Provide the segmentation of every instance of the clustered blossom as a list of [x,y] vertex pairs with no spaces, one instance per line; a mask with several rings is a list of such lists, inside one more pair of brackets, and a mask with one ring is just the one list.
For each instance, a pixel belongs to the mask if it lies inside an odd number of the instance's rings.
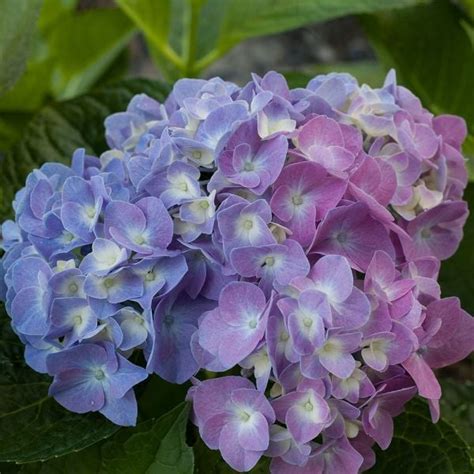
[[379,90],[360,84],[348,74],[318,75],[304,88],[290,90],[283,76],[272,71],[262,78],[256,75],[242,88],[219,79],[179,79],[164,105],[143,94],[134,97],[125,112],[110,115],[104,123],[109,150],[97,158],[80,149],[73,154],[71,167],[49,162],[31,173],[14,202],[15,220],[2,224],[2,292],[13,328],[25,345],[25,359],[32,368],[55,377],[49,391],[62,406],[79,413],[98,411],[118,425],[134,425],[138,412],[133,388],[153,372],[172,383],[194,382],[187,398],[193,403],[193,419],[205,443],[237,471],[249,471],[263,455],[271,458],[272,473],[357,474],[375,463],[373,445],[388,448],[393,434],[393,419],[417,393],[429,401],[434,422],[438,419],[441,390],[433,370],[461,360],[474,349],[474,319],[464,312],[456,298],[442,298],[437,280],[440,262],[455,253],[468,212],[462,196],[468,180],[460,148],[467,132],[463,120],[453,116],[433,116],[408,89],[397,85],[393,71]]

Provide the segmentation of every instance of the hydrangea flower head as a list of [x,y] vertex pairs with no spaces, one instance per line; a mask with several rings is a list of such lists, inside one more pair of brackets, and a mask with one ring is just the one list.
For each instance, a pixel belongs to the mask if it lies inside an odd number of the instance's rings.
[[64,407],[77,413],[98,412],[119,425],[135,425],[138,411],[134,387],[153,373],[172,383],[193,382],[187,397],[194,407],[192,419],[207,447],[220,451],[225,461],[237,472],[250,471],[263,456],[271,458],[272,473],[358,474],[374,465],[374,443],[386,450],[393,436],[393,419],[417,393],[429,401],[433,420],[438,420],[441,389],[434,370],[459,361],[474,350],[474,321],[455,298],[442,298],[437,279],[441,261],[453,255],[460,241],[468,210],[462,196],[468,180],[460,147],[467,133],[463,120],[450,115],[432,116],[408,90],[397,85],[392,71],[380,89],[360,84],[348,74],[317,75],[305,88],[290,89],[283,76],[271,71],[241,87],[219,79],[179,79],[164,104],[144,94],[134,97],[126,110],[105,119],[105,134],[109,148],[98,158],[76,149],[70,167],[50,162],[31,172],[13,204],[15,220],[3,223],[0,294],[25,349],[25,361],[35,370],[54,377],[49,392]]

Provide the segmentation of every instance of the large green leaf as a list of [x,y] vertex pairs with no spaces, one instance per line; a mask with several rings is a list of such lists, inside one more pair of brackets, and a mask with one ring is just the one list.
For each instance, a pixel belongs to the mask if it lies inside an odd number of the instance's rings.
[[20,111],[25,112],[37,111],[47,99],[51,86],[51,79],[53,74],[54,64],[49,50],[48,39],[54,29],[73,13],[78,0],[43,0],[37,28],[33,30],[32,48],[24,72],[16,84],[5,94],[0,99],[0,110],[16,113]]
[[310,24],[348,15],[373,12],[388,9],[404,7],[416,4],[420,0],[354,0],[350,1],[342,0],[296,0],[292,1],[284,0],[210,0],[204,5],[202,14],[200,19],[199,30],[203,39],[199,38],[198,45],[198,54],[200,58],[196,65],[196,70],[200,71],[241,41],[254,37],[267,35],[286,31]]
[[447,379],[442,381],[442,385],[443,395],[441,399],[441,408],[442,416],[450,421],[456,428],[470,446],[473,453],[474,447],[474,381],[469,381],[461,382]]
[[395,432],[393,440],[387,451],[376,450],[377,459],[375,467],[370,470],[370,474],[419,474],[472,474],[474,467],[470,454],[470,450],[467,444],[449,422],[441,420],[436,424],[432,424],[426,403],[416,399],[409,404],[405,413],[395,419]]
[[34,36],[32,50],[23,75],[15,85],[0,98],[0,122],[7,122],[9,127],[0,134],[0,151],[6,152],[21,134],[21,125],[9,120],[12,114],[31,114],[36,112],[46,103],[53,99],[60,100],[71,98],[86,92],[95,85],[123,77],[128,64],[128,57],[124,55],[128,43],[134,32],[134,25],[122,11],[116,8],[76,10],[77,0],[43,0],[38,26]]
[[0,95],[12,86],[23,72],[26,60],[28,56],[35,29],[35,25],[37,20],[41,5],[41,0],[0,0]]
[[22,383],[1,385],[0,410],[0,461],[13,461],[19,463],[45,460],[80,450],[112,435],[119,428],[97,414],[80,415],[69,412],[60,406],[51,398],[47,394],[49,381],[30,383],[26,380]]
[[474,184],[469,184],[466,190],[464,197],[467,201],[469,205],[471,213],[467,220],[464,229],[464,237],[456,253],[448,260],[442,263],[440,275],[439,279],[443,296],[456,296],[460,298],[463,308],[474,315],[474,279],[472,276],[472,270],[474,267],[474,254],[473,250],[474,236]]
[[424,105],[436,113],[451,113],[463,116],[468,124],[470,135],[465,151],[474,158],[474,28],[462,10],[453,2],[445,0],[437,0],[431,3],[409,8],[363,17],[363,23],[382,61],[387,65],[396,68],[399,80],[419,96]]
[[[193,474],[194,458],[193,450],[186,444],[186,431],[189,408],[184,402],[159,418],[140,423],[135,428],[124,428],[107,440],[78,452],[42,463],[32,463],[22,465],[19,472],[31,474],[107,474],[112,473],[129,474]],[[0,463],[0,473],[3,467]]]
[[189,18],[190,0],[116,0],[116,2],[142,32],[147,41],[151,55],[164,76],[169,79],[176,79],[181,75],[179,71],[184,71],[184,61],[181,56],[185,38],[184,20]]
[[[5,468],[5,473],[9,474],[8,468],[12,469],[11,472],[26,474],[100,474],[100,450],[101,442],[80,451],[56,458],[51,459],[45,462],[39,462],[23,464],[16,466],[9,464],[0,465],[0,472],[3,474],[2,468]],[[16,467],[17,471],[13,471],[12,466]]]
[[204,69],[238,43],[249,38],[276,33],[293,29],[309,24],[351,14],[364,13],[402,7],[416,4],[421,0],[354,0],[349,2],[345,0],[189,0],[116,0],[118,4],[145,34],[152,53],[163,73],[173,76],[180,75],[188,76],[197,74]]
[[128,17],[119,10],[109,8],[88,10],[77,14],[68,16],[52,31],[49,42],[51,55],[55,64],[55,73],[53,79],[53,91],[56,98],[63,99],[73,97],[88,90],[107,69],[113,62],[128,43],[134,32],[134,28]]
[[169,91],[168,87],[161,83],[137,79],[118,83],[72,100],[47,106],[32,120],[26,128],[22,139],[6,156],[0,163],[0,219],[11,215],[11,202],[16,191],[22,187],[26,176],[31,170],[47,161],[56,161],[68,163],[74,150],[79,147],[84,147],[90,153],[99,154],[106,149],[103,122],[106,116],[114,112],[125,110],[128,103],[134,94],[144,92],[160,100],[164,99]]
[[104,445],[101,449],[101,474],[143,474],[147,473],[172,474],[192,474],[194,467],[194,458],[192,449],[186,443],[186,430],[189,408],[187,404],[183,403],[157,420],[152,420],[139,424],[135,429],[123,430],[115,437]]
[[370,13],[381,10],[404,7],[416,4],[418,0],[380,0],[376,1],[368,0],[354,0],[350,2],[343,0],[296,0],[292,1],[282,0],[229,0],[222,2],[215,0],[214,4],[226,3],[225,14],[221,24],[216,41],[220,49],[226,49],[245,39],[286,31],[316,22],[326,21],[333,18],[360,13]]

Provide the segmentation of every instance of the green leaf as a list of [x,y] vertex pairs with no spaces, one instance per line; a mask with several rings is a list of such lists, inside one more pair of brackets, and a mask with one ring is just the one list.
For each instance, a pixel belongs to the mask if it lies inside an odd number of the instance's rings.
[[[154,473],[161,474],[191,474],[193,470],[194,457],[192,449],[186,443],[185,438],[189,408],[184,402],[159,418],[140,423],[135,428],[122,428],[113,436],[107,440],[86,448],[78,453],[74,453],[42,463],[35,463],[23,464],[20,469],[21,474],[102,474],[113,473],[128,474]],[[0,472],[3,472],[3,467],[0,463]],[[155,397],[160,397],[160,393],[155,393]]]
[[441,382],[443,394],[441,401],[441,410],[442,416],[453,424],[464,439],[471,447],[471,453],[474,448],[474,430],[472,429],[474,425],[474,382],[470,381],[461,382],[447,379]]
[[474,240],[474,214],[472,211],[474,208],[474,184],[470,183],[465,192],[464,198],[468,203],[471,211],[464,228],[464,236],[456,253],[451,258],[444,262],[442,262],[439,280],[443,296],[455,296],[459,297],[463,308],[470,313],[474,315],[474,279],[471,277],[474,266],[474,254],[472,247]]
[[0,0],[0,95],[13,86],[13,85],[23,72],[26,60],[28,56],[35,29],[35,25],[37,20],[41,5],[41,0]]
[[32,50],[27,62],[24,73],[14,87],[0,98],[0,111],[13,113],[22,112],[32,113],[38,110],[50,97],[51,83],[54,67],[54,62],[51,56],[48,39],[55,27],[71,15],[78,0],[43,0],[37,28],[34,33],[34,37],[32,41]]
[[421,0],[354,0],[350,2],[343,0],[198,0],[117,0],[118,4],[144,34],[148,42],[151,53],[162,73],[168,77],[191,76],[198,74],[239,42],[253,37],[272,34],[297,28],[305,25],[346,15],[369,12],[414,5]]
[[0,98],[0,114],[9,113],[32,113],[38,110],[47,99],[50,91],[50,82],[53,65],[51,58],[44,57],[41,52],[41,56],[37,58],[33,57],[28,62],[24,73],[12,89]]
[[[451,113],[463,116],[468,124],[471,144],[474,136],[474,97],[473,88],[474,66],[474,28],[461,9],[452,2],[443,0],[436,1],[410,8],[363,17],[363,24],[381,60],[388,66],[396,68],[399,82],[412,90],[421,100],[425,106],[435,113]],[[474,158],[474,145],[465,149]]]
[[100,473],[109,474],[139,474],[144,473],[175,474],[192,474],[194,467],[194,458],[192,449],[186,443],[186,431],[189,409],[187,404],[182,403],[172,410],[157,420],[150,420],[139,424],[133,429],[122,430],[118,435],[102,446],[101,451],[102,458]]
[[472,474],[474,467],[470,454],[470,450],[467,444],[449,422],[441,420],[436,424],[432,424],[428,411],[427,404],[416,398],[408,406],[405,413],[395,419],[395,432],[393,440],[387,451],[376,450],[377,461],[375,467],[368,471],[371,474],[413,474],[417,473],[430,474]]
[[[43,462],[23,464],[18,466],[20,474],[91,474],[100,472],[100,442],[83,450]],[[12,464],[7,464],[7,466],[12,466]]]
[[137,79],[124,81],[72,100],[47,106],[29,123],[24,132],[22,139],[6,156],[0,163],[0,219],[11,215],[11,202],[16,191],[23,186],[26,175],[33,169],[48,161],[54,161],[69,163],[72,153],[76,148],[83,147],[90,153],[98,155],[106,149],[103,122],[106,117],[112,113],[124,110],[133,95],[144,92],[160,100],[164,100],[169,91],[169,87],[158,82]]
[[419,3],[420,0],[354,0],[350,1],[342,0],[293,0],[209,0],[203,7],[199,23],[200,40],[198,44],[198,54],[201,59],[196,65],[196,70],[200,71],[241,41],[255,37],[278,33],[298,28],[307,25],[343,16],[409,6]]
[[189,5],[188,0],[116,0],[116,2],[142,32],[146,39],[152,56],[165,78],[175,79],[180,76],[179,72],[184,70],[184,62],[180,55],[182,54],[182,38],[184,38],[184,18],[188,16]]
[[40,16],[38,22],[38,26],[40,30],[44,32],[48,30],[51,26],[53,26],[65,16],[73,12],[77,5],[78,0],[43,0],[43,4],[41,10]]
[[92,9],[67,17],[55,27],[50,36],[50,53],[55,63],[55,71],[53,79],[53,91],[56,99],[66,99],[87,91],[107,69],[113,62],[128,43],[134,32],[133,24],[119,9]]
[[103,416],[96,414],[79,415],[69,412],[63,408],[53,399],[47,396],[49,381],[30,383],[26,381],[22,383],[1,386],[0,411],[0,462],[13,462],[21,463],[25,462],[42,461],[83,449],[111,435],[117,431],[118,427],[109,422]]

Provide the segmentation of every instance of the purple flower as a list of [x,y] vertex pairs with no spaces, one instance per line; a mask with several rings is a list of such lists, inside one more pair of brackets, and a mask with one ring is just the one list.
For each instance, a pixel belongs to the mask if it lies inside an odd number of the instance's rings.
[[53,275],[48,282],[48,285],[57,296],[70,297],[76,297],[83,298],[85,297],[84,288],[84,284],[85,276],[80,269],[74,268],[67,268]]
[[407,228],[407,232],[411,236],[411,240],[402,237],[401,241],[406,257],[410,260],[421,257],[430,256],[434,256],[442,260],[449,258],[456,250],[462,237],[462,229],[468,214],[466,202],[447,202],[433,208],[421,214],[416,218],[408,223]]
[[41,373],[48,373],[46,361],[49,355],[55,353],[60,352],[64,347],[57,341],[52,340],[49,342],[45,341],[42,337],[34,336],[25,336],[25,361],[34,371]]
[[178,255],[174,257],[164,257],[147,259],[143,259],[130,267],[133,273],[141,279],[143,286],[143,294],[133,298],[136,301],[146,310],[151,308],[153,300],[158,295],[162,296],[168,293],[175,288],[185,275],[188,269],[184,255]]
[[400,111],[395,115],[396,135],[398,141],[404,150],[421,160],[425,160],[433,157],[437,150],[439,145],[439,142],[432,128],[427,125],[415,122],[409,113]]
[[346,189],[346,184],[344,180],[334,177],[329,177],[323,168],[316,163],[308,162],[302,162],[286,166],[274,185],[274,191],[271,201],[271,207],[274,214],[278,217],[280,221],[292,231],[292,237],[305,247],[312,242],[316,228],[316,222],[324,218],[329,211],[339,202]]
[[215,307],[215,302],[200,298],[193,300],[181,293],[174,293],[162,299],[156,307],[153,317],[155,334],[152,351],[148,365],[149,370],[153,371],[169,382],[178,383],[183,383],[198,371],[199,366],[192,353],[191,346],[191,337],[197,330],[199,317],[204,313]]
[[236,200],[229,198],[228,205],[217,213],[217,224],[222,237],[225,253],[228,255],[232,249],[239,247],[268,245],[276,242],[268,226],[271,220],[271,211],[267,202],[262,199],[249,203],[245,200],[241,199]]
[[389,365],[394,365],[399,364],[407,360],[411,353],[413,352],[415,335],[407,328],[402,324],[394,321],[390,331],[373,334],[363,340],[361,354],[364,361],[368,366],[377,371],[382,372],[386,370]]
[[460,308],[458,298],[446,298],[434,301],[427,306],[425,319],[422,326],[417,332],[419,344],[417,351],[412,353],[403,363],[404,367],[416,383],[420,395],[435,403],[435,407],[432,416],[435,422],[439,417],[439,409],[436,405],[441,396],[441,388],[432,369],[440,368],[455,363],[464,358],[474,350],[474,343],[472,337],[472,333],[474,326],[474,319]]
[[294,349],[298,354],[303,355],[311,354],[322,346],[325,340],[325,329],[324,322],[331,319],[331,309],[325,295],[315,290],[311,290],[302,291],[297,300],[292,298],[285,298],[278,301],[278,306],[285,318],[289,333],[292,339],[294,345]]
[[309,270],[309,263],[300,244],[293,240],[289,239],[280,244],[265,245],[257,247],[241,247],[233,249],[230,253],[230,260],[232,265],[239,275],[247,278],[252,277],[256,277],[260,279],[259,285],[267,295],[270,293],[274,281],[281,286],[285,286],[289,284],[294,277],[301,276],[305,276]]
[[257,346],[264,334],[271,305],[271,300],[268,304],[262,291],[255,285],[245,282],[230,282],[221,292],[219,299],[219,304],[217,308],[207,313],[199,323],[199,344],[216,358],[224,366],[229,368],[237,364],[248,356]]
[[367,322],[370,312],[370,305],[368,299],[361,290],[354,286],[354,280],[351,268],[346,258],[338,255],[326,255],[318,260],[313,266],[310,271],[308,277],[297,277],[292,280],[291,285],[300,291],[310,290],[313,289],[320,293],[324,294],[332,309],[332,313],[326,320],[327,325],[333,327],[343,327],[346,329],[356,329],[361,327]]
[[181,161],[177,161],[172,163],[162,171],[154,175],[152,175],[145,185],[145,189],[153,196],[159,197],[167,208],[177,205],[186,200],[200,197],[201,193],[200,185],[198,181],[200,173],[196,167]]
[[399,106],[395,103],[395,99],[390,86],[379,89],[373,89],[365,84],[359,88],[351,99],[351,102],[347,111],[347,118],[368,135],[376,137],[389,135],[395,133],[394,114],[400,110]]
[[175,233],[181,235],[184,242],[191,242],[195,240],[203,234],[210,235],[213,231],[215,219],[215,191],[212,191],[210,195],[206,197],[202,197],[186,201],[180,206],[179,217],[175,218],[174,225],[174,229]]
[[240,366],[248,370],[253,370],[253,374],[255,378],[257,389],[263,393],[264,393],[267,386],[272,369],[272,366],[267,347],[264,344],[259,347],[250,355],[240,362]]
[[147,197],[140,200],[135,204],[118,201],[111,202],[105,209],[105,226],[106,234],[111,236],[118,244],[141,255],[154,256],[166,254],[166,250],[172,239],[173,232],[172,221],[162,201],[154,197]]
[[108,343],[102,344],[82,344],[54,354],[49,355],[47,361],[48,373],[55,378],[48,392],[64,407],[76,413],[84,413],[92,411],[98,411],[115,423],[125,426],[136,424],[137,409],[133,386],[147,378],[147,371],[129,362],[122,356],[116,353],[112,344]]
[[197,240],[191,243],[186,243],[186,246],[190,248],[185,254],[188,270],[183,280],[183,288],[190,297],[194,299],[200,294],[209,299],[218,300],[222,288],[232,281],[236,280],[235,275],[228,275],[223,263],[223,257],[221,249],[215,247],[212,241],[208,240]]
[[[188,150],[193,148],[194,143],[198,146],[205,146],[210,152],[209,159],[203,160],[204,156],[196,157],[195,161],[199,164],[206,166],[211,165],[215,158],[215,153],[218,153],[223,146],[224,141],[238,124],[248,118],[248,110],[246,104],[242,102],[234,102],[236,103],[227,104],[212,111],[200,125],[194,138],[195,142],[190,141],[186,142],[182,141],[181,144],[185,146]],[[180,144],[178,140],[178,147]]]
[[10,295],[7,294],[11,302],[10,312],[14,327],[22,334],[34,336],[44,336],[48,327],[49,306],[51,298],[50,292],[47,286],[48,281],[52,274],[51,270],[47,263],[40,257],[32,256],[19,260],[11,268],[11,274],[12,284],[10,288]]
[[151,339],[154,333],[152,325],[151,316],[149,310],[141,313],[130,307],[123,307],[118,312],[113,315],[113,317],[119,324],[122,335],[122,340],[119,345],[120,350],[127,351],[142,346],[150,339]]
[[415,396],[416,390],[413,386],[392,391],[383,392],[375,395],[369,402],[366,408],[363,409],[362,418],[363,426],[366,433],[375,440],[382,449],[387,449],[393,436],[393,417],[398,416],[403,410],[405,403]]
[[269,427],[275,420],[275,414],[270,404],[263,394],[257,391],[247,379],[229,376],[200,382],[192,393],[194,416],[202,438],[210,449],[219,449],[225,461],[234,469],[240,472],[248,471],[253,468],[269,445]]
[[285,161],[288,148],[288,140],[281,135],[271,139],[261,142],[257,132],[256,122],[252,120],[243,123],[230,138],[225,149],[218,159],[218,169],[227,180],[234,185],[238,185],[250,189],[257,195],[262,195],[266,190],[278,177]]
[[379,298],[387,302],[391,302],[405,296],[416,284],[414,280],[400,278],[400,273],[396,270],[394,261],[389,255],[381,251],[376,251],[367,269],[364,284],[364,289],[366,293],[372,292]]
[[290,337],[289,332],[282,316],[279,314],[277,315],[271,315],[268,320],[266,335],[266,339],[268,346],[269,357],[272,363],[273,372],[276,377],[280,377],[280,374],[289,366],[290,362],[299,362],[299,355],[295,352],[293,340]]
[[74,176],[68,178],[65,182],[62,191],[61,219],[65,229],[85,242],[92,242],[95,236],[94,231],[98,221],[103,205],[107,195],[103,179],[99,176],[93,176],[89,182],[79,177]]
[[126,250],[120,247],[113,242],[106,239],[98,238],[92,243],[92,252],[85,256],[80,265],[80,270],[84,273],[92,273],[98,276],[102,276],[106,275],[119,266],[128,260],[129,254]]
[[301,371],[306,377],[317,379],[327,374],[328,372],[340,378],[346,378],[350,376],[356,367],[356,362],[352,354],[359,349],[361,341],[361,334],[357,332],[351,333],[338,333],[337,330],[329,330],[325,341],[323,345],[316,349],[314,353],[310,355],[306,355],[301,358]]
[[346,146],[343,130],[335,120],[324,116],[318,116],[307,122],[299,131],[297,138],[297,148],[306,159],[313,161],[319,164],[330,173],[339,176],[351,166],[355,159],[354,155]]
[[24,231],[38,237],[49,238],[55,234],[55,229],[50,227],[50,219],[53,219],[53,211],[60,199],[59,190],[67,177],[74,174],[69,168],[59,164],[48,163],[42,166],[40,170],[35,170],[28,176],[25,187],[17,193],[15,207],[16,219],[20,228]]
[[329,420],[329,407],[326,402],[316,390],[310,388],[296,390],[272,401],[272,406],[275,411],[278,421],[285,423],[290,433],[296,442],[300,444],[308,442],[317,437]]
[[346,257],[354,269],[361,271],[366,270],[376,250],[381,250],[394,257],[394,248],[387,230],[381,223],[370,216],[368,206],[362,203],[355,203],[331,210],[318,228],[313,246],[311,251],[323,254],[338,254]]
[[350,376],[345,378],[341,378],[334,376],[332,378],[332,395],[337,399],[344,399],[352,403],[357,403],[362,398],[367,398],[371,396],[375,393],[375,389],[371,381],[363,370],[360,369],[360,363],[356,363],[356,367]]
[[294,439],[288,429],[276,424],[270,427],[270,441],[269,448],[265,453],[265,455],[273,458],[279,458],[286,463],[295,466],[301,466],[306,463],[311,452],[311,448],[309,443],[303,444],[298,444]]
[[97,299],[106,300],[110,303],[120,303],[129,300],[139,298],[144,294],[144,284],[142,280],[138,275],[128,268],[121,268],[105,276],[98,276],[90,273],[86,278],[84,284],[84,290],[87,296]]
[[166,117],[166,112],[161,104],[144,94],[139,94],[133,98],[128,107],[126,112],[121,112],[113,114],[105,119],[106,136],[107,142],[110,147],[125,150],[131,150],[138,144],[143,135],[153,128],[158,128],[155,132],[157,135],[161,127],[161,123]]
[[465,120],[459,116],[447,115],[440,115],[433,118],[433,129],[436,134],[442,136],[444,141],[453,147],[459,150],[467,135],[467,126]]
[[64,337],[63,344],[67,347],[92,335],[97,326],[97,318],[88,303],[86,298],[57,298],[53,300],[50,317],[51,325],[48,333],[48,337]]
[[307,474],[328,474],[333,473],[358,474],[363,462],[363,458],[359,452],[353,447],[346,437],[341,437],[338,439],[332,439],[327,441],[321,446],[317,446],[309,457],[306,463],[301,467],[295,467],[288,463],[282,458],[276,458],[272,461],[271,468],[271,472],[277,474],[286,474],[290,473]]

